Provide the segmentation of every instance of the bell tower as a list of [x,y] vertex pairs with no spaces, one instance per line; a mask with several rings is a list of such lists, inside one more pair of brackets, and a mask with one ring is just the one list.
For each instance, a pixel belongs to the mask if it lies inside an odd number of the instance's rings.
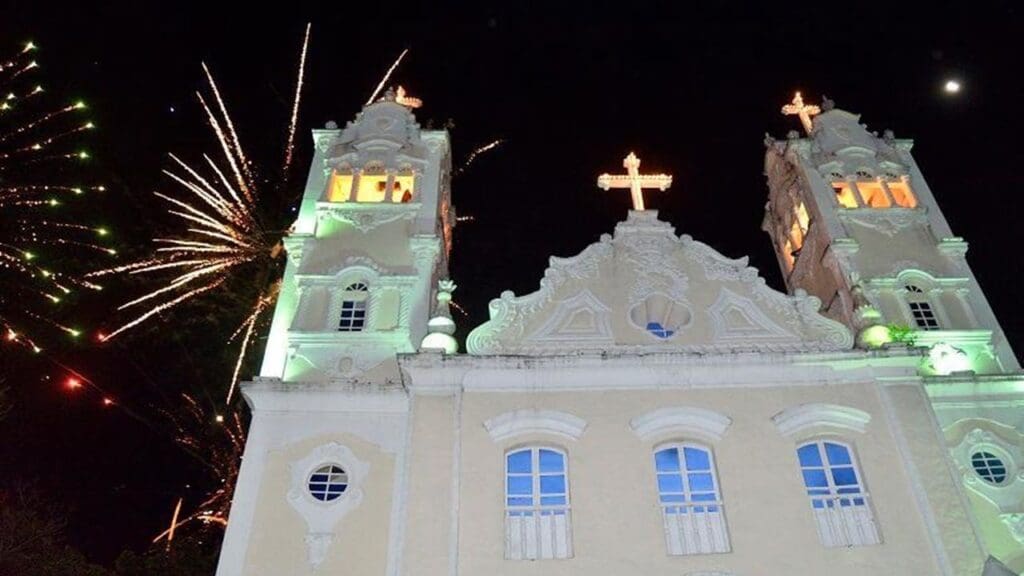
[[953,233],[911,153],[912,140],[897,139],[890,130],[879,136],[860,123],[859,116],[836,108],[828,100],[820,107],[804,104],[799,94],[782,112],[799,116],[807,136],[792,130],[784,142],[766,138],[765,170],[770,191],[763,227],[771,237],[789,292],[801,289],[821,299],[825,315],[849,325],[863,347],[876,347],[895,339],[912,339],[915,345],[936,350],[923,372],[937,374],[972,371],[978,375],[1017,371],[1020,367],[994,314],[966,260],[967,242]]
[[315,152],[296,221],[284,241],[288,258],[259,376],[241,386],[252,417],[218,566],[217,575],[335,573],[396,574],[403,528],[402,507],[407,488],[405,471],[410,405],[399,366],[399,356],[423,349],[443,353],[455,353],[454,328],[447,307],[454,284],[446,279],[453,215],[450,198],[450,145],[447,131],[421,130],[411,110],[422,104],[399,89],[368,105],[341,130],[333,123],[313,132]]
[[420,102],[389,92],[383,98],[367,107],[343,129],[329,128],[314,131],[316,150],[297,220],[285,243],[289,260],[259,376],[280,378],[286,382],[325,382],[357,376],[361,379],[398,381],[396,354],[416,351],[426,332],[436,281],[447,277],[447,255],[453,221],[450,200],[450,155],[447,131],[421,131],[410,108]]

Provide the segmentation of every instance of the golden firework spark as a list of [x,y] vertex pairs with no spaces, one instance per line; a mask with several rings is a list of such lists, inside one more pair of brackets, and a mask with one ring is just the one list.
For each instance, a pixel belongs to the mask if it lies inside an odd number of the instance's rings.
[[[276,264],[284,253],[278,248],[283,232],[266,225],[268,218],[261,204],[261,186],[243,149],[238,132],[210,68],[203,62],[202,67],[206,84],[196,95],[220,149],[219,161],[204,154],[201,164],[194,165],[171,153],[172,167],[163,171],[176,185],[176,193],[154,192],[154,196],[166,206],[167,213],[176,219],[180,227],[176,234],[154,238],[155,252],[144,259],[90,273],[90,278],[118,274],[150,276],[165,279],[161,285],[119,306],[119,310],[142,310],[137,315],[99,338],[107,341],[169,310],[223,286],[244,268],[261,270],[266,283],[250,306],[247,315],[228,342],[242,334],[240,347],[225,402],[231,402],[242,366],[261,314],[273,305],[277,295]],[[298,117],[310,31],[307,24],[298,70],[295,96],[284,155],[286,168],[290,165]],[[272,192],[280,193],[286,176],[271,184]]]

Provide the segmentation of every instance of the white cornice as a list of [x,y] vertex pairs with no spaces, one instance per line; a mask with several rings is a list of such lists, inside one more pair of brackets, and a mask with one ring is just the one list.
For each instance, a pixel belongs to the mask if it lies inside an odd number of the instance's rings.
[[254,413],[295,412],[346,412],[404,412],[408,410],[408,396],[401,383],[381,384],[356,381],[340,383],[287,383],[278,378],[265,378],[257,377],[251,382],[243,382],[241,386],[242,393]]
[[672,389],[755,388],[858,384],[880,380],[887,384],[918,383],[917,369],[924,351],[903,348],[896,350],[860,351],[814,354],[730,354],[712,355],[669,353],[645,354],[599,354],[595,353],[540,357],[413,354],[398,355],[406,386],[416,394],[448,394],[458,390],[497,391],[572,391]]
[[732,420],[727,416],[711,410],[693,407],[684,406],[663,408],[633,418],[630,422],[630,427],[643,441],[649,441],[669,435],[696,436],[718,442],[731,424]]
[[864,433],[871,418],[870,414],[855,408],[833,404],[819,403],[808,403],[788,408],[773,416],[772,420],[781,434],[785,436],[795,436],[806,430],[818,427],[830,427],[848,431]]

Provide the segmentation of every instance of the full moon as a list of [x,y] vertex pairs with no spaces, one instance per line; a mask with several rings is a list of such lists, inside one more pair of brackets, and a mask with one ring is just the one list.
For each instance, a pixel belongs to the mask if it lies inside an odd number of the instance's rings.
[[961,84],[955,80],[949,80],[944,84],[944,89],[946,93],[954,94],[959,92],[961,88]]

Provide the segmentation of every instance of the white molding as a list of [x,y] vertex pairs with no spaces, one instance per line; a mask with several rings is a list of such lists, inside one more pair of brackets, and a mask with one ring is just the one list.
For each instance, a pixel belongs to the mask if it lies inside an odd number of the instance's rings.
[[[610,345],[614,342],[610,317],[611,308],[606,305],[588,289],[584,289],[575,295],[557,303],[556,307],[547,321],[531,335],[523,340],[531,342],[568,342],[591,341],[603,343]],[[568,324],[581,312],[589,312],[592,316],[592,329],[588,331],[576,330],[568,330]]]
[[[951,449],[953,459],[960,473],[963,484],[998,508],[1000,515],[1019,514],[1024,513],[1024,471],[1020,467],[1024,460],[1024,450],[1016,441],[1005,438],[1004,435],[1015,435],[1019,441],[1020,436],[1013,428],[1000,430],[1001,426],[994,421],[976,420],[973,428],[961,438],[960,442]],[[982,479],[974,469],[971,459],[974,453],[981,451],[994,455],[1003,461],[1007,475],[1001,484],[992,484]],[[1024,541],[1024,532],[1020,533]]]
[[[934,554],[942,576],[953,576],[954,570],[927,491],[922,480],[921,473],[913,457],[903,425],[892,402],[889,390],[880,384],[876,384],[877,393],[882,405],[886,421],[892,432],[900,459],[905,465],[905,469],[910,482],[915,503],[923,521],[930,546]],[[971,508],[958,489],[957,494],[962,497],[960,503],[968,517],[971,518]],[[941,431],[936,420],[932,419],[933,429],[936,440],[942,442]],[[930,400],[921,388],[922,402],[926,405]],[[982,550],[981,542],[978,538],[978,531],[974,528],[975,542]]]
[[524,409],[504,413],[484,422],[484,426],[493,441],[497,443],[519,436],[533,434],[549,434],[576,441],[583,433],[587,425],[586,421],[572,414],[551,410]]
[[786,409],[773,416],[772,420],[779,432],[785,436],[793,436],[812,428],[822,426],[837,428],[848,431],[864,433],[868,424],[871,420],[871,414],[855,408],[833,404],[821,403],[810,403],[794,406]]
[[[349,448],[334,442],[315,447],[306,457],[291,464],[291,484],[286,499],[305,521],[307,525],[307,533],[306,538],[309,566],[314,569],[322,563],[336,533],[336,525],[347,513],[359,506],[363,497],[361,486],[369,470],[369,464],[358,459]],[[312,473],[324,464],[336,464],[346,472],[348,479],[347,489],[337,498],[326,502],[315,499],[308,491],[307,482]]]
[[392,491],[393,497],[389,520],[387,561],[384,573],[388,576],[397,576],[401,573],[406,529],[406,520],[408,516],[408,491],[413,445],[412,438],[414,407],[415,397],[409,397],[409,410],[405,415],[405,423],[403,431],[403,443],[397,453]]
[[671,435],[690,436],[694,435],[717,442],[721,439],[732,422],[730,418],[715,411],[701,408],[684,406],[658,409],[636,417],[630,420],[630,429],[644,441],[650,441],[662,436]]
[[[478,391],[529,392],[619,390],[669,390],[784,387],[834,385],[858,385],[878,379],[890,384],[920,384],[917,372],[923,352],[914,349],[900,348],[873,352],[860,351],[826,354],[759,354],[703,355],[676,353],[621,354],[599,353],[527,358],[516,356],[491,356],[419,354],[405,354],[398,357],[406,388],[416,394],[449,394],[458,389]],[[644,370],[637,371],[638,362],[642,363]]]
[[[734,341],[748,342],[755,341],[799,341],[798,337],[781,327],[767,316],[762,309],[752,300],[735,293],[727,288],[722,287],[717,300],[706,309],[713,328],[713,342],[722,343]],[[726,315],[732,310],[738,310],[750,324],[749,328],[730,327]]]

